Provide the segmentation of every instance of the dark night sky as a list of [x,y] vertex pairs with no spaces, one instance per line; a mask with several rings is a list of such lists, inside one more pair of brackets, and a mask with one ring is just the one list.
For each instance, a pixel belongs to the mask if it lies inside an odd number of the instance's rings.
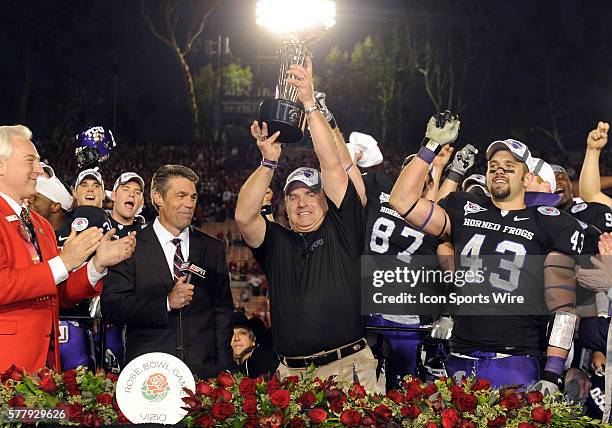
[[[115,57],[119,63],[118,132],[127,137],[141,136],[182,137],[188,128],[189,118],[185,103],[180,72],[170,51],[149,33],[138,13],[139,0],[24,2],[0,1],[1,46],[6,59],[0,67],[3,84],[0,94],[4,101],[0,107],[0,123],[13,123],[18,120],[19,100],[23,81],[20,66],[20,54],[26,32],[23,17],[28,4],[32,52],[32,94],[29,105],[27,122],[38,135],[45,129],[42,111],[54,102],[62,110],[59,98],[68,95],[78,97],[71,85],[72,80],[96,82],[97,94],[90,110],[81,114],[82,120],[110,124],[113,104],[112,65]],[[467,109],[463,117],[462,132],[475,138],[489,138],[491,134],[507,133],[538,116],[545,120],[544,101],[531,75],[547,69],[554,75],[563,74],[562,84],[553,89],[570,112],[563,118],[568,147],[582,147],[585,134],[598,119],[610,119],[612,111],[612,61],[608,58],[612,41],[611,19],[612,3],[608,1],[567,0],[553,1],[511,1],[462,1],[459,7],[463,16],[479,14],[487,29],[473,35],[491,42],[479,55],[477,66],[491,65],[490,79],[482,98]],[[337,23],[316,46],[316,58],[324,58],[331,47],[337,45],[348,50],[366,35],[385,31],[404,18],[417,26],[428,23],[439,32],[447,31],[451,22],[463,18],[447,15],[451,1],[337,0]],[[223,0],[202,38],[215,38],[220,34],[231,38],[232,57],[252,66],[259,47],[261,55],[273,55],[276,44],[275,39],[255,24],[255,0]],[[201,48],[189,58],[193,69],[197,70],[209,61]],[[424,105],[414,122],[423,124],[431,109],[426,99],[416,99],[414,103]],[[269,65],[261,68],[263,81],[270,82],[276,78],[275,66]]]

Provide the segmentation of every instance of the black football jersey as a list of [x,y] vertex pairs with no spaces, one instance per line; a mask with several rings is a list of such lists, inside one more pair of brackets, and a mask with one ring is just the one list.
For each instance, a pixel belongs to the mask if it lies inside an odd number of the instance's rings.
[[366,188],[367,201],[366,216],[366,236],[364,253],[370,255],[396,255],[398,259],[409,263],[411,255],[435,256],[438,244],[437,239],[417,230],[406,222],[398,213],[389,206],[389,197],[395,181],[385,174],[378,172],[368,172],[363,174],[364,183]]
[[[79,206],[70,212],[63,226],[56,232],[58,245],[59,247],[63,247],[64,243],[70,234],[73,227],[79,233],[90,227],[94,227],[102,228],[104,233],[108,232],[111,228],[111,220],[107,214],[103,209],[91,206]],[[90,299],[87,299],[82,302],[69,309],[60,311],[60,315],[65,316],[89,316],[89,309]],[[85,325],[91,325],[87,321],[79,321]]]
[[585,202],[578,198],[575,198],[571,206],[567,210],[568,213],[577,219],[587,224],[592,225],[602,232],[612,232],[612,210],[609,206],[595,202]]
[[466,192],[454,192],[439,203],[449,215],[451,226],[451,240],[455,249],[455,264],[457,270],[477,270],[483,273],[484,283],[491,291],[524,296],[525,304],[508,309],[504,306],[495,308],[495,314],[478,316],[473,313],[457,317],[453,332],[452,345],[455,352],[466,353],[476,351],[488,351],[517,355],[538,353],[543,328],[542,315],[547,311],[544,301],[544,283],[543,264],[545,256],[552,251],[573,255],[580,254],[584,245],[584,230],[574,218],[553,207],[535,206],[510,211],[497,208],[490,200]]
[[111,223],[111,227],[116,229],[115,235],[113,236],[116,240],[122,238],[126,236],[130,233],[134,231],[138,232],[139,231],[147,226],[147,224],[134,221],[134,223],[130,225],[125,225],[118,222],[111,217],[110,219]]
[[58,245],[59,247],[63,247],[64,243],[70,234],[72,227],[79,233],[90,227],[94,227],[102,228],[104,233],[108,232],[112,228],[111,223],[111,219],[103,209],[91,206],[78,206],[68,214],[68,216],[63,226],[56,232]]
[[[589,203],[585,202],[579,198],[575,198],[572,204],[565,212],[576,218],[585,230],[585,242],[581,257],[576,262],[584,268],[593,268],[590,257],[599,253],[598,245],[599,237],[602,232],[612,232],[612,212],[608,206],[598,203]],[[577,287],[576,294],[576,301],[578,305],[593,303],[595,294],[594,292],[583,287]]]

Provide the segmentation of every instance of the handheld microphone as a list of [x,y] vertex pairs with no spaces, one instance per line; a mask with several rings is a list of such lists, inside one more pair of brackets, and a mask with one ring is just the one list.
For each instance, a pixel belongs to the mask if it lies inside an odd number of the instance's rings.
[[187,281],[188,283],[191,278],[192,273],[193,274],[205,280],[206,270],[190,262],[186,262],[181,264],[180,269],[181,272],[186,273],[187,277]]

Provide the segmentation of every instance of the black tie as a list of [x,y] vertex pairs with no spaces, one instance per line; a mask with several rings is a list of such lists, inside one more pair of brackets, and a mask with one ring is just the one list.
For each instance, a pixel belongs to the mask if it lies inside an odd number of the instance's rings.
[[38,244],[34,226],[28,209],[22,206],[20,217],[23,223],[27,228],[29,232],[34,246],[40,259],[42,260],[41,252]]
[[171,241],[176,248],[173,261],[173,274],[175,281],[185,275],[181,270],[181,267],[184,262],[183,256],[181,248],[181,244],[182,240],[180,238],[176,238]]

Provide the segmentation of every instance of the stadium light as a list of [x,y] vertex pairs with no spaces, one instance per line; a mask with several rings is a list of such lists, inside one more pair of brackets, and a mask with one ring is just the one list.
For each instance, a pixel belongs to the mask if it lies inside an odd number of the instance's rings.
[[259,0],[256,6],[256,23],[261,26],[266,28],[272,32],[280,34],[298,34],[316,28],[321,28],[328,29],[335,25],[336,6],[334,1],[326,0],[309,0],[299,3],[299,5],[294,2],[286,0]]

